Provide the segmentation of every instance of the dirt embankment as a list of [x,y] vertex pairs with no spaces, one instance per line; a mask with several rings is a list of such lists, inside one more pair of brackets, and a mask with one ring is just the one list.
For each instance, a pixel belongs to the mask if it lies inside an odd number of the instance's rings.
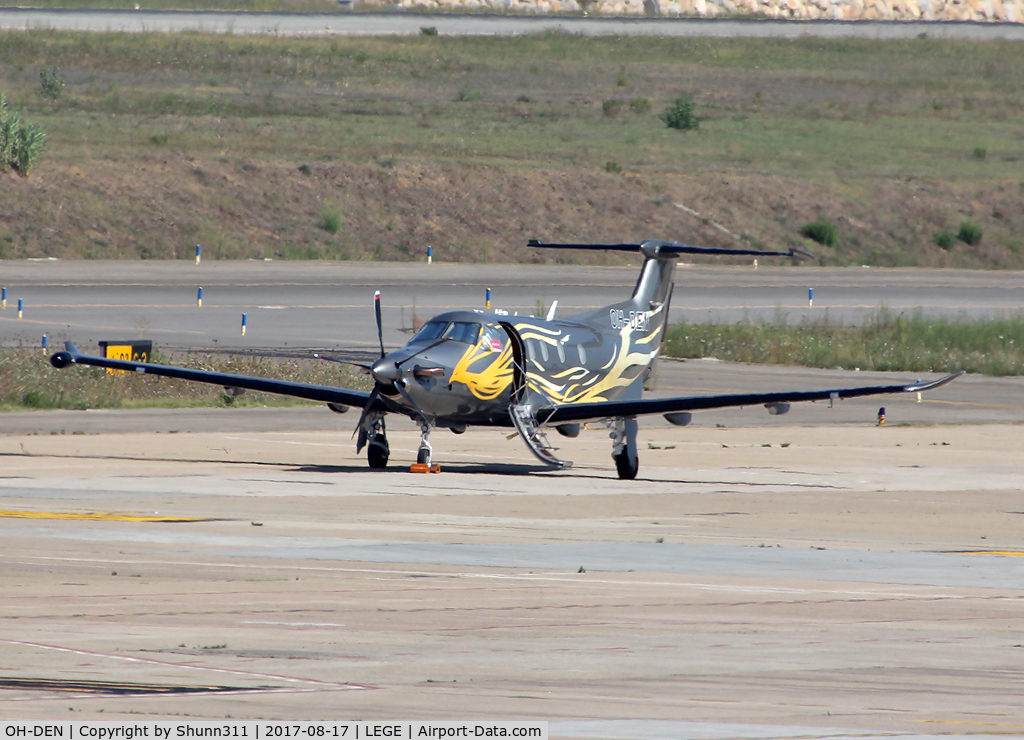
[[[298,167],[248,161],[156,158],[141,162],[95,161],[88,169],[43,161],[28,179],[3,174],[0,204],[0,258],[190,259],[201,242],[205,259],[240,258],[415,260],[431,245],[436,258],[447,261],[532,261],[556,258],[524,248],[528,238],[562,241],[633,241],[645,238],[667,238],[705,246],[809,247],[828,265],[860,264],[1019,268],[1024,266],[1022,183],[1015,182],[958,183],[917,179],[822,182],[753,174],[639,175],[579,169],[528,169],[386,161],[366,164],[318,162]],[[833,220],[840,236],[834,248],[813,244],[799,235],[803,224],[823,217]],[[956,233],[962,219],[979,223],[985,236],[974,247],[957,240],[949,250],[935,245],[936,232]],[[562,255],[570,259],[605,259],[599,255]]]

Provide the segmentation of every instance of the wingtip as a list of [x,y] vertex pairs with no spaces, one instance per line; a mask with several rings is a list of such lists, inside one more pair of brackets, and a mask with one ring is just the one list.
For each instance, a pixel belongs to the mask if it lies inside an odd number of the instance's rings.
[[907,386],[903,389],[907,392],[921,392],[936,389],[949,383],[965,374],[966,371],[961,370],[955,373],[949,374],[934,381],[922,383],[920,382]]

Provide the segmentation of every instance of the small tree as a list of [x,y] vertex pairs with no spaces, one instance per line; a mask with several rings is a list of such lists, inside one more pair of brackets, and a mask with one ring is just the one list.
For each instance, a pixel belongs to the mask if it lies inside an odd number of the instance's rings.
[[699,119],[694,115],[693,108],[693,101],[688,98],[677,98],[673,107],[666,108],[662,116],[665,122],[667,127],[679,130],[694,130],[699,128]]
[[971,246],[978,244],[981,240],[983,231],[979,225],[969,221],[962,221],[956,238]]
[[6,171],[11,163],[12,152],[17,135],[21,125],[18,114],[8,110],[6,99],[4,95],[0,92],[0,171]]
[[29,122],[23,122],[16,112],[9,110],[5,96],[0,92],[0,170],[5,172],[11,167],[23,176],[27,176],[42,154],[46,139],[46,133],[42,127]]
[[46,133],[42,127],[33,123],[26,123],[19,131],[12,154],[12,165],[23,177],[27,177],[41,155],[46,142]]
[[45,97],[55,100],[63,93],[66,83],[66,78],[56,69],[44,70],[40,71],[41,81],[41,94]]

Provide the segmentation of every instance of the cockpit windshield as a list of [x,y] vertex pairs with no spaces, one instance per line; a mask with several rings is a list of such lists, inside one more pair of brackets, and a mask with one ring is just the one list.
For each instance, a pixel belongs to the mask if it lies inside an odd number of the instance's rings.
[[446,339],[462,343],[473,344],[478,341],[481,331],[481,325],[474,322],[454,322],[434,320],[426,323],[414,337],[412,341],[426,341],[440,339]]
[[414,335],[412,341],[423,341],[436,339],[440,337],[450,322],[444,321],[430,321],[422,326],[420,330]]

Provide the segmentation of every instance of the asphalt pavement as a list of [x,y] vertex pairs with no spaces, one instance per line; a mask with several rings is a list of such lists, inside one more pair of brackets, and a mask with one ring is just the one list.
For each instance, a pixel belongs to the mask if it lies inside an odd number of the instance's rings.
[[246,12],[129,10],[4,8],[0,10],[0,28],[141,32],[194,32],[298,36],[321,35],[416,35],[425,27],[435,27],[440,35],[510,35],[558,31],[588,35],[632,35],[791,38],[810,36],[830,38],[908,39],[924,34],[934,38],[985,40],[1024,40],[1024,24],[941,21],[809,21],[764,19],[604,17],[436,13],[417,11],[311,13],[262,13]]

